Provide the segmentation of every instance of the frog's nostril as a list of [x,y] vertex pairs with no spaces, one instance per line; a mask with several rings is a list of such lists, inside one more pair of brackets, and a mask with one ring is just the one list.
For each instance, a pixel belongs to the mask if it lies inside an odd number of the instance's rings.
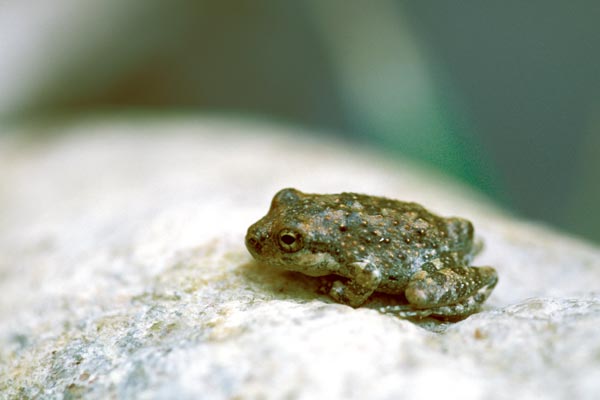
[[258,252],[261,249],[262,245],[261,245],[259,240],[254,236],[253,235],[249,235],[246,240],[248,246],[252,248]]

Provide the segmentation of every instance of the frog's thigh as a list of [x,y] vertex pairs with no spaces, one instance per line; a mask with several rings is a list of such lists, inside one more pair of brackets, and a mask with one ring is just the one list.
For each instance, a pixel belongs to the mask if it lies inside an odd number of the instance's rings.
[[355,307],[363,304],[376,289],[381,281],[381,274],[379,270],[371,264],[362,262],[355,262],[346,266],[347,274],[351,279],[345,284],[340,281],[336,281],[333,285],[330,291],[330,296],[339,302]]
[[459,304],[472,303],[476,307],[483,303],[497,283],[497,275],[495,269],[488,267],[445,267],[438,270],[426,265],[423,269],[412,276],[405,290],[406,299],[416,308],[431,308]]

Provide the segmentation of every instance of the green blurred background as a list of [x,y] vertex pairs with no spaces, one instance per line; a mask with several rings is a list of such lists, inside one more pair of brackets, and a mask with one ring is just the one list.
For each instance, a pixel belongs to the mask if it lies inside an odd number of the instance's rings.
[[0,125],[97,113],[142,110],[146,112],[218,113],[224,117],[256,117],[302,126],[372,147],[440,169],[472,185],[525,218],[542,220],[600,243],[600,218],[595,208],[600,202],[600,3],[593,1],[506,1],[502,2],[384,1],[211,1],[105,0],[101,2],[8,0],[0,1]]

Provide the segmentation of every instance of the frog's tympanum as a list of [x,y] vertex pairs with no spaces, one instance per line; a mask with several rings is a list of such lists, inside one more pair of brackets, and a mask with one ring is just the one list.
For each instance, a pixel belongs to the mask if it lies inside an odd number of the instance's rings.
[[294,189],[283,189],[274,196],[268,214],[249,228],[246,237],[246,246],[254,258],[264,264],[313,276],[336,275],[343,278],[334,282],[328,294],[336,301],[355,307],[362,305],[375,292],[406,296],[409,305],[391,306],[399,315],[409,317],[437,316],[451,318],[460,318],[476,312],[489,295],[497,282],[496,270],[490,267],[473,267],[469,265],[476,249],[473,238],[474,230],[471,222],[460,218],[444,218],[431,213],[419,204],[353,193],[346,193],[326,195],[306,194]]

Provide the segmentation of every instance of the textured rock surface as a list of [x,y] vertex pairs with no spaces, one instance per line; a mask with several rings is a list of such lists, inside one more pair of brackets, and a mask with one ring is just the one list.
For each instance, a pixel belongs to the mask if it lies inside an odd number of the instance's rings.
[[[91,121],[54,128],[60,135],[38,142],[11,136],[0,137],[0,397],[5,398],[290,398],[459,399],[597,398],[600,388],[600,251],[590,245],[504,214],[456,183],[408,165],[314,138],[305,138],[280,128],[244,124],[234,125],[205,120],[124,120],[101,123]],[[381,298],[358,310],[339,305],[318,292],[318,282],[308,277],[267,269],[252,262],[242,243],[246,227],[265,213],[273,192],[288,185],[310,192],[357,191],[417,201],[444,215],[459,215],[471,219],[487,245],[474,264],[496,266],[501,280],[482,312],[454,324],[426,320],[417,325],[373,310]]]

